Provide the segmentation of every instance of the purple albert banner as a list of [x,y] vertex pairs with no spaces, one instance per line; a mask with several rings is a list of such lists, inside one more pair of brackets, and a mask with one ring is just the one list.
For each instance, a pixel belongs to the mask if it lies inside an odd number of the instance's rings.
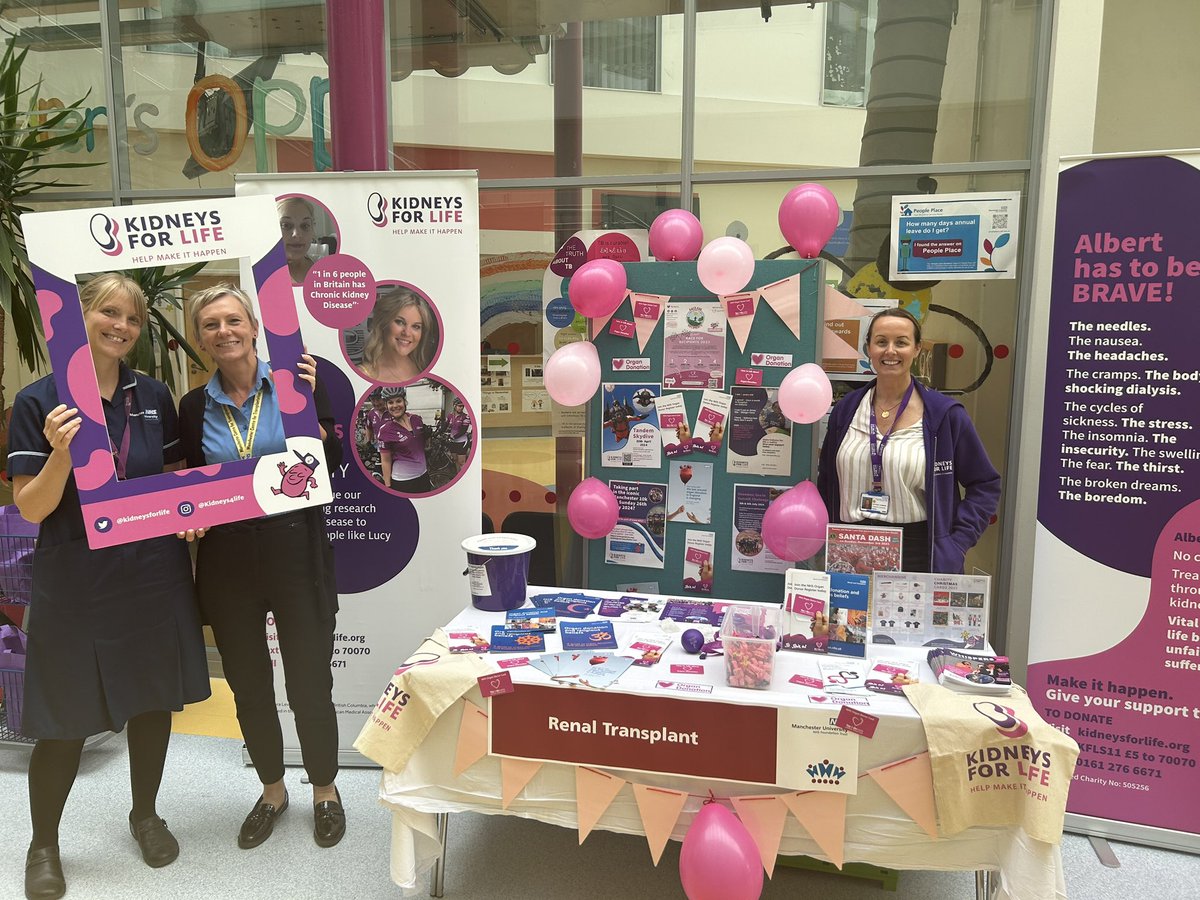
[[1195,349],[1200,310],[1200,245],[1194,240],[1200,214],[1200,156],[1103,158],[1071,165],[1060,172],[1051,296],[1027,690],[1041,715],[1081,746],[1067,806],[1070,813],[1200,834],[1200,805],[1180,799],[1200,796],[1200,534],[1200,360]]
[[[52,370],[61,402],[79,408],[82,424],[69,448],[90,548],[98,548],[328,503],[333,498],[311,390],[294,375],[303,347],[275,201],[267,195],[97,209],[82,209],[26,214],[22,219]],[[223,261],[252,274],[241,279],[241,287],[256,301],[266,345],[262,356],[272,361],[287,450],[249,459],[126,480],[118,479],[79,298],[79,286],[96,274],[155,266],[183,266],[202,261]]]

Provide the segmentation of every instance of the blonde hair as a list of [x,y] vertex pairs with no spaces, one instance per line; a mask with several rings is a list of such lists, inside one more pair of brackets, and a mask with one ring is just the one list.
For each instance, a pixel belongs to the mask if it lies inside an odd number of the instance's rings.
[[190,316],[194,331],[198,336],[200,332],[200,313],[206,307],[226,296],[232,296],[240,302],[255,330],[259,329],[259,323],[248,295],[239,288],[229,283],[221,283],[198,291],[191,298]]
[[376,371],[386,340],[385,334],[388,326],[402,309],[416,306],[423,325],[421,339],[410,357],[419,371],[424,371],[430,364],[437,345],[437,325],[431,306],[424,297],[407,288],[397,288],[377,298],[373,309],[369,331],[362,358],[362,369]]
[[82,308],[86,313],[95,310],[110,300],[114,294],[123,293],[132,301],[142,325],[146,325],[149,318],[148,305],[144,292],[138,283],[124,274],[117,272],[100,274],[86,282],[80,290],[79,295]]

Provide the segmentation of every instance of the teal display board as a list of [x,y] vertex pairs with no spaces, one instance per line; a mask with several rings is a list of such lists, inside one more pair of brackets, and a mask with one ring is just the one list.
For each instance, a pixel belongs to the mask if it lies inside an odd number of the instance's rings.
[[[812,476],[812,425],[792,424],[791,473],[786,477],[727,472],[729,445],[728,435],[715,457],[698,451],[678,459],[684,463],[712,463],[711,523],[697,524],[682,517],[664,522],[665,505],[649,526],[650,532],[666,529],[662,569],[606,562],[606,540],[588,541],[586,584],[593,589],[618,590],[620,585],[656,582],[661,593],[685,597],[782,601],[783,574],[732,570],[735,485],[791,486]],[[750,293],[793,277],[798,281],[800,339],[765,300],[761,298],[743,351],[729,329],[724,348],[725,394],[733,386],[737,368],[761,371],[763,388],[777,388],[791,368],[763,366],[757,354],[791,354],[791,366],[818,361],[821,335],[818,319],[823,278],[821,262],[813,260],[758,260],[753,277],[743,292]],[[593,338],[602,363],[603,383],[663,383],[665,313],[642,351],[635,338],[612,335],[609,326]],[[625,264],[630,291],[669,297],[669,305],[717,300],[700,284],[695,263],[656,262]],[[632,468],[619,465],[603,466],[605,455],[605,390],[588,405],[587,473],[607,483],[611,481],[667,484],[670,472],[669,460],[658,444],[658,468]],[[684,578],[697,573],[697,565],[685,562],[685,533],[689,530],[714,533],[712,595],[683,593]],[[703,391],[668,388],[663,393],[683,393],[689,422],[695,427]],[[614,371],[613,360],[648,359],[649,370],[629,372],[627,362]],[[626,299],[614,314],[614,320],[634,321],[631,299]]]

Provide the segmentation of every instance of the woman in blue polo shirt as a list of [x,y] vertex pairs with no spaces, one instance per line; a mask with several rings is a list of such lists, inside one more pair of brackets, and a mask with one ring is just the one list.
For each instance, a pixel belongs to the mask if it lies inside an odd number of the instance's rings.
[[[25,518],[40,525],[33,565],[33,595],[30,609],[23,732],[37,739],[29,762],[29,788],[33,835],[26,862],[25,891],[29,898],[60,898],[66,889],[58,848],[59,825],[88,735],[127,729],[133,804],[128,823],[147,865],[160,868],[178,857],[178,844],[155,809],[171,729],[171,712],[210,695],[206,656],[196,607],[187,545],[173,536],[90,550],[68,449],[82,422],[77,409],[61,405],[53,378],[47,375],[16,395],[10,427],[8,466],[17,507]],[[118,477],[137,478],[177,467],[182,456],[172,398],[166,385],[129,369],[123,361],[135,345],[148,316],[146,301],[136,282],[113,272],[88,281],[79,294]]]
[[[338,736],[331,667],[335,618],[338,606],[332,551],[320,506],[303,510],[209,528],[198,546],[196,585],[204,621],[212,626],[227,682],[233,691],[245,745],[264,788],[239,830],[238,846],[246,850],[263,844],[289,803],[284,781],[283,741],[274,692],[273,659],[264,634],[267,614],[273,615],[290,707],[294,714],[303,763],[313,788],[314,839],[322,848],[337,844],[345,832],[345,817],[336,785]],[[200,343],[219,369],[206,386],[190,391],[180,403],[180,435],[189,468],[285,451],[285,437],[270,365],[256,354],[258,323],[247,295],[225,283],[199,292],[192,299],[191,319]],[[329,471],[341,462],[341,444],[324,390],[316,390],[316,403]],[[306,355],[297,374],[316,389],[314,360]]]

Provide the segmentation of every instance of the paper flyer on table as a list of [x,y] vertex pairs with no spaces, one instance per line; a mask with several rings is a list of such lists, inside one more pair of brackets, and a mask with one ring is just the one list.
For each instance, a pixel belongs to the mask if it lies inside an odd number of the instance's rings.
[[852,573],[830,573],[829,650],[832,654],[861,657],[865,656],[865,646],[869,629],[871,598],[871,576]]
[[692,433],[688,418],[683,393],[672,393],[656,397],[654,402],[658,414],[660,433],[664,451],[668,458],[690,454],[693,450],[691,437]]
[[787,570],[785,577],[785,595],[783,607],[783,628],[782,649],[824,653],[828,651],[828,619],[830,588],[830,575],[824,572],[792,568]]
[[685,592],[708,594],[712,592],[713,582],[713,564],[716,533],[694,529],[688,529],[685,534],[685,550],[684,573],[682,587]]
[[785,477],[791,475],[792,439],[792,423],[783,414],[778,405],[778,388],[734,387],[730,389],[731,404],[729,418],[729,452],[727,458],[727,472],[731,474],[747,474]]
[[725,348],[727,323],[725,309],[718,300],[676,302],[668,304],[664,314],[663,387],[670,389],[723,389],[725,381]]
[[857,793],[859,769],[859,736],[832,724],[830,710],[780,707],[777,721],[777,747],[778,785],[802,786],[804,790],[816,790],[853,795]]
[[897,527],[830,524],[827,528],[826,555],[826,571],[865,574],[877,571],[898,571],[901,567],[903,539],[903,530]]
[[658,469],[661,464],[661,453],[658,418],[655,401],[662,391],[658,383],[604,383],[602,392],[603,410],[600,429],[601,463],[604,467],[642,468]]
[[716,390],[705,390],[702,397],[695,428],[693,430],[693,448],[700,452],[716,456],[720,451],[728,424],[731,399],[730,395]]
[[695,463],[676,460],[670,460],[667,490],[667,521],[679,523],[710,524],[712,520],[711,510],[712,496],[713,463]]
[[652,598],[634,595],[626,595],[618,598],[603,598],[596,612],[598,615],[630,622],[643,622],[658,621],[666,602],[665,598],[659,597]]
[[986,644],[990,575],[953,575],[928,573],[880,572],[872,580],[872,602],[871,643],[907,646],[943,646],[981,650]]
[[664,568],[666,517],[666,484],[622,481],[610,481],[609,486],[617,499],[619,511],[618,523],[605,539],[605,559],[607,563],[654,568]]
[[790,566],[790,561],[781,560],[767,548],[761,534],[762,520],[771,501],[787,490],[787,486],[752,485],[734,484],[731,567],[734,571],[753,572],[784,573]]

